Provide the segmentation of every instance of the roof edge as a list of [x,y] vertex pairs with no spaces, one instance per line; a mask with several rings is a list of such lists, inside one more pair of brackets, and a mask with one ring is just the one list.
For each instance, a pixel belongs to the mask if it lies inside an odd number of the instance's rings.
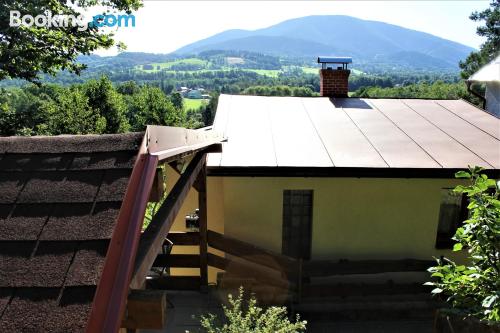
[[[455,173],[459,171],[466,170],[466,168],[377,168],[345,167],[215,167],[207,167],[207,176],[218,177],[295,177],[318,178],[332,177],[369,178],[434,178],[455,179]],[[484,172],[488,177],[497,179],[500,178],[500,169],[485,169]]]
[[37,153],[80,153],[99,152],[127,150],[138,150],[141,141],[144,136],[144,132],[131,132],[133,133],[112,134],[70,135],[48,136],[40,136],[24,137],[20,136],[4,137],[0,137],[0,152],[5,153],[26,153],[30,154]]

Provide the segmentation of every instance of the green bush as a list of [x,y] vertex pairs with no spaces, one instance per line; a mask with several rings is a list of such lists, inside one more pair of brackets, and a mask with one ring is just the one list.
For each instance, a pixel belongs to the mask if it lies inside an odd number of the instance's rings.
[[456,242],[453,248],[454,251],[468,250],[468,265],[459,265],[446,258],[437,260],[438,266],[429,269],[436,281],[425,283],[435,287],[432,293],[446,296],[448,301],[456,311],[470,315],[482,320],[493,322],[500,322],[500,205],[498,183],[481,173],[481,168],[476,167],[467,172],[463,171],[456,173],[457,178],[471,179],[471,184],[467,186],[457,186],[453,192],[467,195],[469,202],[469,217],[457,231],[453,238]]
[[212,314],[202,317],[201,324],[204,329],[207,333],[294,333],[305,332],[307,321],[300,321],[299,315],[297,315],[295,324],[287,318],[287,311],[286,307],[278,307],[274,306],[264,309],[258,306],[255,297],[252,296],[246,303],[244,300],[244,291],[240,286],[238,298],[234,298],[231,294],[228,296],[229,306],[223,306],[224,313],[224,317],[223,321],[219,323],[216,316]]

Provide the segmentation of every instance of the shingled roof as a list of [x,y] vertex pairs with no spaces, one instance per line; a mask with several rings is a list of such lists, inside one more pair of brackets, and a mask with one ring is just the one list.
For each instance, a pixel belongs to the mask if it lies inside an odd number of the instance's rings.
[[21,137],[0,138],[0,332],[77,332],[85,329],[108,246],[128,183],[143,133],[95,136]]

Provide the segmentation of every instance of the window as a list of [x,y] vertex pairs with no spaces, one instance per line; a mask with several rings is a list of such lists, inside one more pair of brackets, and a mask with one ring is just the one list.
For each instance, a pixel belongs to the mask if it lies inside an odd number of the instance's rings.
[[283,195],[283,223],[282,246],[282,253],[288,256],[295,258],[310,259],[311,255],[312,229],[312,218],[313,194],[313,190],[284,190]]
[[451,249],[454,242],[451,238],[453,237],[458,227],[460,227],[464,220],[468,219],[467,200],[466,195],[457,194],[452,191],[452,189],[442,189],[438,228],[436,240],[436,249]]

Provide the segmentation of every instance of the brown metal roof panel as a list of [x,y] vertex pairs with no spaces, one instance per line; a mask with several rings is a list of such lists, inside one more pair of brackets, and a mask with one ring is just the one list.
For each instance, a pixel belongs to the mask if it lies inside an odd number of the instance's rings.
[[474,106],[463,100],[440,100],[435,102],[442,106],[451,112],[455,114],[461,118],[498,139],[500,139],[500,120],[494,116]]
[[91,203],[56,204],[53,211],[40,236],[40,240],[90,240],[107,239],[111,238],[113,230],[121,204],[121,202],[99,202],[94,205]]
[[236,96],[222,94],[219,96],[216,114],[213,125],[212,124],[213,129],[225,135],[225,130],[226,131],[229,114],[231,108],[232,98]]
[[[215,118],[212,126],[213,130],[215,130],[221,133],[225,136],[229,112],[231,107],[232,96],[230,95],[221,94],[219,97],[217,107]],[[207,159],[207,165],[212,166],[221,166],[222,153],[209,153]],[[223,143],[223,151],[224,151],[226,143]]]
[[466,168],[470,165],[477,165],[488,166],[486,162],[449,136],[410,108],[400,100],[392,99],[373,99],[368,102],[373,104],[377,109],[408,135],[422,148],[441,165],[446,168]]
[[448,110],[444,108],[435,101],[429,100],[404,100],[404,103],[431,122],[451,137],[466,147],[495,168],[500,168],[500,144],[499,140],[472,125]]
[[404,167],[427,168],[440,168],[441,166],[435,161],[405,133],[397,127],[379,111],[373,108],[364,100],[359,100],[337,99],[336,105],[341,106],[367,138],[378,151],[390,167],[399,168]]
[[43,204],[17,204],[14,209],[14,205],[0,205],[0,241],[5,240],[19,240],[21,234],[23,240],[37,240],[50,214],[52,208],[51,205]]
[[278,166],[304,166],[331,167],[333,164],[324,146],[305,109],[301,98],[287,97],[259,97],[267,100],[270,113],[271,126],[273,135],[273,139]]
[[366,138],[341,108],[336,108],[328,98],[304,98],[302,101],[315,127],[333,162],[336,167],[389,167]]
[[224,145],[220,166],[277,166],[272,133],[267,106],[266,99],[253,96],[233,96],[231,100],[231,108],[227,119],[228,124],[225,133],[228,141]]

